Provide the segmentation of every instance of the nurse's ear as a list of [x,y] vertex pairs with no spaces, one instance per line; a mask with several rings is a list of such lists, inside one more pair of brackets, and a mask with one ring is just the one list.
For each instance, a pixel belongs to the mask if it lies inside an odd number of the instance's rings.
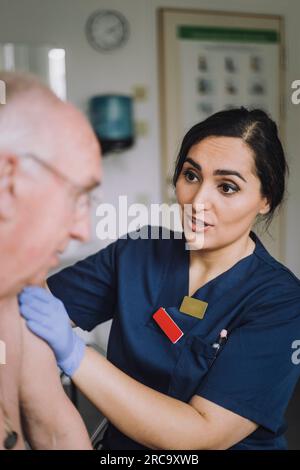
[[267,198],[265,196],[262,200],[261,205],[261,207],[258,214],[264,215],[268,213],[270,210],[270,203],[269,203]]
[[7,220],[12,219],[15,215],[16,207],[17,203],[15,192],[16,174],[16,170],[18,165],[18,161],[17,157],[10,153],[0,152],[0,220]]

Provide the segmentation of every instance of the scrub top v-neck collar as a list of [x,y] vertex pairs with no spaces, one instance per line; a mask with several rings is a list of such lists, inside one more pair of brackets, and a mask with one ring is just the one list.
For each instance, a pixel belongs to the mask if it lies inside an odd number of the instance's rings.
[[169,274],[167,282],[172,284],[172,288],[167,290],[172,291],[173,303],[170,298],[168,305],[174,305],[174,298],[178,307],[180,306],[184,296],[187,296],[204,301],[209,298],[211,302],[216,302],[222,295],[241,281],[242,279],[247,277],[254,267],[256,260],[256,255],[262,255],[267,252],[254,232],[250,232],[250,238],[255,242],[255,247],[252,253],[238,261],[231,267],[206,283],[194,292],[192,296],[189,296],[189,279],[190,257],[190,251],[186,249],[186,240],[184,234],[181,240],[177,240],[181,244],[169,266]]

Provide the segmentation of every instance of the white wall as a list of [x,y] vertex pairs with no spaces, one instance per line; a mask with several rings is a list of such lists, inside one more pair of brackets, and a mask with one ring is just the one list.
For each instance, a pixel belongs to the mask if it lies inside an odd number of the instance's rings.
[[[299,30],[300,4],[299,0],[135,0],[0,0],[0,42],[15,42],[37,44],[47,44],[62,47],[67,50],[67,82],[68,98],[85,111],[89,96],[104,92],[114,92],[131,93],[133,85],[147,86],[149,98],[147,102],[136,104],[136,117],[148,121],[149,133],[147,137],[139,138],[135,148],[117,157],[108,157],[104,163],[105,178],[103,190],[106,201],[116,203],[118,194],[127,194],[130,202],[144,200],[150,202],[159,202],[161,197],[160,166],[157,51],[156,24],[156,11],[158,7],[173,7],[210,9],[284,15],[285,20],[287,64],[285,93],[286,101],[286,149],[292,172],[289,184],[289,197],[286,213],[286,227],[285,258],[286,264],[300,277],[300,251],[298,247],[300,240],[300,186],[298,182],[300,175],[299,141],[300,105],[292,105],[290,99],[291,92],[290,85],[293,80],[300,79]],[[122,49],[107,55],[101,54],[91,48],[86,40],[84,30],[86,20],[90,13],[99,8],[112,8],[120,10],[128,18],[131,28],[131,34],[128,44]]]

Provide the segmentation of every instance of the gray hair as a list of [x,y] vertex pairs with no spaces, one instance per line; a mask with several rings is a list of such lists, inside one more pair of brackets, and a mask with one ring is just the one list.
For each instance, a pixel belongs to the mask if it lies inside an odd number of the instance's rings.
[[46,102],[50,105],[60,102],[59,98],[36,77],[28,74],[23,74],[14,72],[0,71],[0,79],[5,85],[6,104],[0,104],[0,151],[5,150],[17,152],[23,152],[31,149],[24,148],[27,142],[31,142],[38,137],[36,125],[37,116],[42,115],[44,106]]

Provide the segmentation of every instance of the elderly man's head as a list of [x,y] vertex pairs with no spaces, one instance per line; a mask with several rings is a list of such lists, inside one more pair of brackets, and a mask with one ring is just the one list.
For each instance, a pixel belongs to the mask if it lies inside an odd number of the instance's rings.
[[0,106],[0,297],[9,293],[15,293],[28,283],[40,283],[49,269],[58,263],[58,254],[64,250],[70,239],[85,241],[89,238],[89,220],[88,193],[101,180],[100,151],[97,140],[85,117],[70,104],[64,103],[60,100],[46,87],[33,78],[0,71],[0,79],[6,83],[6,104]]

